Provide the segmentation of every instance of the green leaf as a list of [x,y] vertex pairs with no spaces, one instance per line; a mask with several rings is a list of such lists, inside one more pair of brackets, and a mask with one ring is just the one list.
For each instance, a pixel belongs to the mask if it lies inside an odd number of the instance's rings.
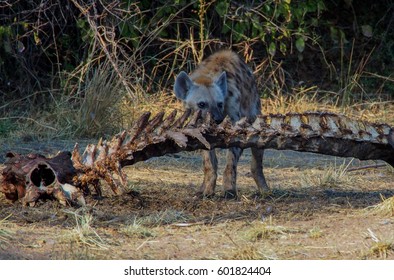
[[237,22],[234,26],[234,31],[240,35],[242,39],[243,34],[244,36],[245,34],[247,29],[247,25],[245,23]]
[[294,8],[292,12],[293,14],[299,22],[302,21],[304,13],[303,14],[303,9],[301,8]]
[[231,28],[228,24],[224,23],[222,29],[221,33],[223,34],[227,34],[231,29]]
[[34,41],[36,45],[41,45],[41,39],[39,37],[38,32],[33,32]]
[[319,21],[317,18],[313,17],[311,19],[311,25],[315,27],[318,27]]
[[339,29],[338,31],[339,33],[339,37],[342,43],[347,44],[349,42],[346,38],[346,36],[343,30]]
[[283,55],[285,55],[287,51],[287,47],[285,43],[281,42],[280,43],[280,50]]
[[24,44],[20,41],[18,39],[17,44],[17,48],[19,53],[22,53],[25,49],[25,48]]
[[369,25],[362,25],[361,27],[362,33],[365,37],[370,38],[373,36],[373,31],[371,26]]
[[271,56],[274,56],[276,52],[276,44],[273,42],[272,41],[269,45],[268,52]]
[[217,12],[220,17],[222,17],[226,14],[228,9],[229,3],[229,2],[225,0],[223,1],[218,2],[218,3],[215,7],[215,11]]
[[321,13],[319,12],[323,11],[327,10],[326,5],[325,7],[324,1],[319,1],[317,5],[318,9],[318,13]]
[[303,38],[301,37],[300,37],[296,40],[296,44],[295,44],[298,51],[301,53],[304,51],[305,47],[305,42]]
[[7,37],[7,39],[3,41],[3,47],[6,53],[11,54],[12,52],[12,47],[10,41],[8,39]]
[[285,29],[284,29],[282,33],[284,37],[289,38],[291,34],[290,31],[291,30]]
[[251,22],[252,22],[253,29],[255,29],[261,32],[263,30],[263,26],[262,25],[259,21],[259,19],[253,18]]

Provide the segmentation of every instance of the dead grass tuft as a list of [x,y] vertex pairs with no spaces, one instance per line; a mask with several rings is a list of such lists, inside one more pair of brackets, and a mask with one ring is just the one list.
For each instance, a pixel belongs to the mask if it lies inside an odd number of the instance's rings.
[[369,253],[377,257],[387,259],[390,253],[391,255],[394,251],[394,243],[391,241],[380,241],[375,243],[371,246],[370,251]]
[[158,226],[175,223],[179,223],[186,222],[192,218],[190,215],[182,211],[170,209],[165,209],[167,210],[160,211],[156,213],[153,213],[147,216],[143,217],[140,218],[138,223],[142,225],[149,226]]
[[291,93],[286,93],[280,92],[267,99],[262,99],[262,113],[278,113],[283,114],[291,112],[320,111],[327,111],[339,114],[343,114],[352,118],[373,122],[384,123],[394,123],[394,101],[373,101],[367,102],[354,100],[352,104],[348,106],[338,106],[338,102],[339,96],[333,92],[326,92],[314,87],[307,88],[299,87],[291,88]]
[[235,250],[229,259],[234,260],[274,260],[278,259],[277,255],[271,250],[260,248],[255,244],[251,245],[244,246]]
[[135,218],[132,224],[126,226],[120,229],[120,232],[128,236],[129,237],[135,237],[143,239],[146,238],[154,237],[157,235],[155,231],[142,225],[143,221],[139,219]]
[[320,228],[321,227],[316,226],[309,230],[309,237],[313,239],[317,239],[323,237],[324,233]]
[[381,196],[382,202],[378,204],[367,208],[368,212],[382,216],[386,216],[393,217],[394,215],[394,196],[389,198],[385,198],[382,194]]
[[364,257],[368,257],[373,256],[381,258],[386,259],[391,255],[394,253],[394,240],[393,238],[389,239],[384,239],[380,238],[370,229],[368,229],[367,234],[366,233],[367,237],[368,238],[372,239],[373,243],[370,247],[368,251],[365,255]]
[[331,164],[326,168],[323,171],[315,170],[310,171],[310,170],[303,172],[300,176],[300,181],[301,187],[316,187],[331,188],[341,186],[350,186],[354,184],[355,177],[351,176],[347,171],[352,162],[352,160],[349,162],[344,161],[341,165],[337,166],[336,161],[333,165]]
[[3,242],[4,243],[9,243],[9,242],[12,238],[12,233],[9,229],[9,224],[7,220],[11,215],[11,214],[1,220],[0,221],[0,249]]
[[125,127],[130,127],[133,123],[142,113],[150,111],[154,115],[158,113],[164,111],[166,114],[174,110],[182,111],[183,109],[181,102],[178,102],[173,94],[163,91],[158,93],[154,95],[149,95],[141,96],[137,102],[131,103],[123,103],[121,109],[124,115],[128,115],[128,121],[125,125]]
[[96,231],[93,227],[93,220],[94,222],[93,216],[89,213],[84,213],[80,214],[78,209],[77,211],[65,210],[64,212],[69,215],[73,217],[75,221],[75,227],[66,238],[72,242],[83,244],[93,248],[106,250],[108,248],[107,244]]
[[[100,66],[87,65],[88,69],[82,79],[78,84],[74,84],[71,79],[66,85],[65,90],[70,93],[64,96],[58,101],[54,111],[54,116],[57,123],[57,127],[64,127],[66,132],[73,136],[86,136],[84,137],[102,136],[108,134],[112,134],[122,127],[125,122],[126,115],[121,111],[122,105],[125,101],[126,92],[120,79],[118,79],[118,75],[109,64],[98,65]],[[124,66],[122,71],[126,71]]]
[[245,239],[252,242],[257,242],[263,240],[276,239],[285,238],[289,234],[298,232],[298,230],[288,228],[279,225],[275,225],[272,220],[272,215],[267,222],[253,222],[250,227],[244,233]]
[[276,113],[285,114],[289,112],[302,112],[309,111],[326,110],[329,108],[334,108],[333,105],[318,99],[318,92],[315,86],[310,88],[294,88],[292,93],[288,94],[280,93],[270,98],[263,100],[262,105],[262,111],[265,113]]
[[83,244],[82,247],[80,242],[76,242],[72,241],[71,242],[63,246],[63,249],[59,251],[53,252],[54,259],[65,260],[91,260],[108,259],[107,250],[98,250],[94,247]]

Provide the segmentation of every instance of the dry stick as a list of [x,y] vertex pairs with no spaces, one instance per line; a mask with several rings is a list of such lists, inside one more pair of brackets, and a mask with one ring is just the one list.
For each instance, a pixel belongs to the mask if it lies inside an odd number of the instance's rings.
[[[107,48],[106,42],[105,41],[99,33],[97,28],[97,24],[91,19],[91,17],[85,9],[75,0],[71,0],[74,4],[81,12],[86,18],[91,28],[94,32],[95,37],[101,46],[105,54],[112,65],[115,71],[121,80],[122,84],[123,84],[130,98],[134,98],[133,93],[130,88],[126,81],[126,80],[120,72],[118,67],[116,63],[113,59]],[[99,17],[98,16],[95,9],[95,18]]]
[[364,166],[354,167],[346,169],[346,172],[350,172],[355,171],[366,169],[375,168],[380,168],[385,167],[388,165],[383,163],[382,164],[366,165]]

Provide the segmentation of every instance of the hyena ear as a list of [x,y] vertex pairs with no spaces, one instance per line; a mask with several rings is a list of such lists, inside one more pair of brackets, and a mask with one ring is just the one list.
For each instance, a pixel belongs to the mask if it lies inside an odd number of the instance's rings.
[[218,78],[216,82],[217,86],[218,85],[222,92],[224,97],[226,97],[227,93],[227,76],[225,71],[223,71]]
[[193,83],[186,72],[182,71],[176,78],[174,87],[174,91],[177,98],[181,100],[185,100],[188,92],[191,87]]

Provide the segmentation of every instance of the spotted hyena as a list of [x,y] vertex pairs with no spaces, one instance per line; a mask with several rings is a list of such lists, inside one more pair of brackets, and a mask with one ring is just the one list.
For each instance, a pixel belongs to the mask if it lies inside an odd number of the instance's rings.
[[[255,79],[252,72],[243,60],[235,53],[228,50],[223,50],[215,53],[204,60],[189,76],[183,71],[177,76],[174,87],[174,91],[177,98],[183,101],[185,107],[194,110],[200,110],[204,113],[209,112],[214,120],[219,123],[228,115],[233,123],[244,117],[254,120],[261,111],[261,105]],[[223,175],[223,185],[226,198],[236,197],[237,193],[236,186],[236,170],[238,161],[243,149],[236,147],[229,149],[227,155],[227,163]],[[203,151],[204,175],[204,180],[201,186],[200,194],[204,196],[209,196],[213,195],[215,189],[217,176],[217,159],[215,151]],[[263,155],[263,151],[252,147],[252,152],[251,173],[258,187],[259,191],[268,191],[268,187],[264,178],[262,165]]]

